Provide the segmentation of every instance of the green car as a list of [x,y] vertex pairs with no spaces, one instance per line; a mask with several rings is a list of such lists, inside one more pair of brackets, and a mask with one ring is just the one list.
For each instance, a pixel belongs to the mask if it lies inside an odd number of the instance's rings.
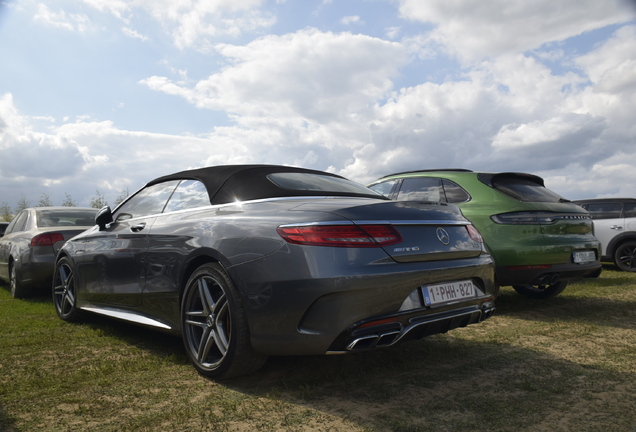
[[481,233],[488,248],[495,261],[497,282],[501,286],[512,286],[518,293],[533,298],[545,298],[559,294],[565,289],[569,280],[585,277],[596,277],[601,273],[600,243],[594,236],[592,222],[587,211],[546,188],[541,177],[524,173],[490,173],[453,169],[449,170],[427,170],[399,173],[383,177],[370,184],[370,188],[394,200],[403,201],[423,201],[456,204]]

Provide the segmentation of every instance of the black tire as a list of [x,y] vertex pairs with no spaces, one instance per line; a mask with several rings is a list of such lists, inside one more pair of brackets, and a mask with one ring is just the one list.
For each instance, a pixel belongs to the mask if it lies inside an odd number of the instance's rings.
[[15,262],[11,264],[10,273],[10,279],[9,283],[11,296],[14,298],[19,299],[27,298],[31,296],[31,291],[23,286],[20,282],[17,272]]
[[520,294],[530,298],[537,299],[544,299],[555,296],[561,293],[567,286],[568,282],[566,281],[560,281],[553,284],[545,285],[513,285],[513,288]]
[[614,257],[614,261],[617,266],[620,270],[631,272],[636,272],[636,241],[626,241],[618,246],[615,252]]
[[251,345],[249,328],[241,297],[227,274],[219,263],[208,263],[199,267],[188,280],[182,299],[181,314],[182,334],[187,355],[197,371],[204,376],[216,379],[223,379],[248,374],[257,370],[265,363],[267,357],[255,352]]
[[82,312],[77,306],[77,291],[75,281],[74,272],[70,262],[67,258],[61,258],[56,264],[53,277],[52,292],[53,302],[57,313],[60,318],[66,321],[71,322],[77,321],[83,316]]

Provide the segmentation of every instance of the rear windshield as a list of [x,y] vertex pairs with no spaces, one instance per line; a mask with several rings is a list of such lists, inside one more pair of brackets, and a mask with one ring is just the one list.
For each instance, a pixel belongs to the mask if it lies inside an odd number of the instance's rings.
[[97,208],[93,211],[89,210],[47,210],[37,211],[37,227],[52,227],[75,226],[93,226],[95,223],[95,217],[97,212]]
[[346,179],[337,177],[308,173],[282,172],[284,173],[276,173],[268,174],[267,178],[276,185],[281,188],[293,190],[331,193],[362,195],[367,195],[375,197],[383,197],[382,195],[364,186]]
[[559,195],[530,179],[510,177],[495,177],[492,181],[492,187],[511,197],[524,202],[565,202],[569,201]]

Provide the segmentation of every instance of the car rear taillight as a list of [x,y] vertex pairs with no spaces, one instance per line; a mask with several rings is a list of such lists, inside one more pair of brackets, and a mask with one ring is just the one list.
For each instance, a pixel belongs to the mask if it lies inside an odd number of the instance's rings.
[[64,241],[64,236],[60,233],[44,233],[36,236],[31,239],[30,246],[51,246],[59,241]]
[[278,234],[289,243],[305,245],[340,247],[378,247],[390,245],[401,242],[402,238],[398,232],[390,225],[310,225],[308,226],[282,226],[277,229]]
[[493,215],[490,217],[495,223],[502,224],[533,225],[547,225],[552,224],[560,220],[576,220],[578,221],[591,219],[588,215],[576,213],[562,213],[540,212],[516,212]]
[[482,243],[483,243],[483,238],[479,231],[472,225],[466,225],[466,228],[471,239],[477,242]]

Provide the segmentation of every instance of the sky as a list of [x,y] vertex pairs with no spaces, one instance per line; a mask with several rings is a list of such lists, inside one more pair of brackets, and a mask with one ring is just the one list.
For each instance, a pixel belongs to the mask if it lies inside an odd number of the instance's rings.
[[0,0],[0,203],[13,207],[23,200],[34,206],[46,195],[53,204],[59,205],[68,197],[83,207],[99,194],[111,204],[126,191],[132,193],[156,177],[186,169],[215,165],[254,163],[291,165],[333,172],[363,184],[392,173],[419,169],[456,168],[495,172],[508,171],[529,172],[545,178],[546,186],[568,199],[603,197],[636,197],[636,0],[86,0]]

